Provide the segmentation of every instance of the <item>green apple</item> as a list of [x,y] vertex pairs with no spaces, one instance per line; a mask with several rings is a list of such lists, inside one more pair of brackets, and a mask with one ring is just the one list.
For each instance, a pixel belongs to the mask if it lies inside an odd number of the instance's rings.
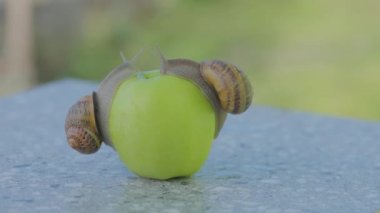
[[214,138],[215,128],[215,113],[213,107],[202,92],[200,88],[190,81],[173,75],[162,75],[159,70],[140,72],[122,83],[114,95],[109,117],[109,126],[111,139],[114,147],[121,159],[130,170],[143,177],[158,179],[166,179],[191,175],[198,171],[206,160]]
[[98,89],[91,94],[83,97],[70,108],[65,121],[65,128],[67,140],[70,146],[81,153],[90,154],[98,150],[103,142],[115,149],[121,159],[130,170],[143,177],[165,180],[176,177],[190,176],[199,170],[207,158],[214,138],[216,138],[222,128],[228,113],[235,114],[241,113],[247,110],[252,101],[253,92],[249,81],[245,74],[234,65],[218,60],[204,61],[200,63],[187,59],[173,59],[167,60],[162,57],[160,70],[146,71],[139,71],[135,69],[134,65],[126,61],[111,72],[101,83]]

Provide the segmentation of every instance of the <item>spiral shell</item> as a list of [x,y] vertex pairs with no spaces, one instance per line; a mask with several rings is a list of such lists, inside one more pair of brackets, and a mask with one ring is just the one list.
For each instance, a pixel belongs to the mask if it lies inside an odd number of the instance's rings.
[[206,61],[201,63],[201,74],[203,78],[210,86],[214,88],[218,96],[221,105],[223,109],[227,112],[234,114],[239,114],[247,110],[251,103],[253,94],[251,85],[246,75],[234,65],[226,63],[222,61],[218,60],[214,60],[210,61]]
[[90,154],[96,152],[100,148],[102,141],[97,127],[95,115],[94,97],[94,93],[91,95],[82,97],[80,100],[71,107],[67,115],[65,124],[65,128],[68,144],[74,149],[81,153],[86,154]]

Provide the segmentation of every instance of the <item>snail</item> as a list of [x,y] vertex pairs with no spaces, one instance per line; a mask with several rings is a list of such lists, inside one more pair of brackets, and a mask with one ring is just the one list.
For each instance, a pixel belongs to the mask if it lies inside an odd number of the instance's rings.
[[135,72],[131,64],[123,59],[124,63],[113,70],[101,83],[96,93],[94,91],[91,96],[85,96],[83,97],[69,109],[65,122],[65,130],[68,142],[71,147],[81,153],[86,154],[91,154],[97,151],[100,148],[102,141],[113,148],[113,146],[109,136],[107,121],[108,120],[109,108],[112,102],[112,94],[114,94],[119,84]]
[[[124,59],[122,64],[114,69],[100,84],[97,90],[90,95],[83,97],[70,108],[66,118],[65,129],[69,145],[80,153],[89,154],[96,152],[103,142],[116,150],[128,167],[141,176],[160,179],[190,175],[198,170],[207,156],[212,140],[217,137],[225,122],[227,113],[236,114],[242,113],[247,110],[251,103],[253,94],[251,85],[246,75],[234,65],[218,60],[204,61],[200,63],[187,59],[167,59],[161,55],[161,68],[156,71],[139,71],[129,62]],[[159,172],[153,160],[160,161],[165,153],[165,157],[170,158],[172,153],[171,148],[180,153],[183,149],[170,147],[185,146],[188,151],[184,151],[177,159],[168,160],[181,162],[182,156],[189,156],[183,160],[185,165],[190,160],[197,161],[194,156],[200,159],[197,166],[189,166],[189,171],[173,172],[169,169],[166,173],[166,167],[170,167],[163,162],[159,165],[164,165]],[[191,146],[195,146],[207,151],[197,153]],[[182,142],[177,145],[178,140],[184,141],[182,146]],[[144,143],[152,145],[142,147]],[[147,157],[140,157],[149,152]],[[184,166],[178,165],[179,171]],[[162,149],[160,143],[165,144]],[[150,134],[144,134],[147,130]],[[144,153],[139,155],[138,151]],[[183,94],[178,94],[181,90]],[[147,122],[142,122],[145,118]]]
[[83,97],[76,103],[71,107],[67,115],[66,119],[65,128],[67,136],[67,140],[70,146],[74,149],[84,154],[90,154],[96,152],[100,147],[102,140],[100,136],[95,118],[94,96],[95,92],[92,95]]

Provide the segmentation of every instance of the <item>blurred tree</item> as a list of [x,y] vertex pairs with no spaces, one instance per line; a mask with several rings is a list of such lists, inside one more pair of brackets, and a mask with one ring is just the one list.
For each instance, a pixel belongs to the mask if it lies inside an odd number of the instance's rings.
[[[181,57],[199,60],[217,58],[233,62],[248,73],[254,83],[255,93],[255,102],[288,108],[331,113],[338,115],[347,115],[365,118],[380,118],[379,99],[380,36],[380,30],[378,26],[380,1],[367,0],[357,1],[336,0],[304,1],[296,0],[280,1],[238,0],[234,1],[224,0],[68,0],[61,1],[48,0],[31,0],[36,4],[34,18],[35,54],[39,83],[65,77],[81,78],[91,80],[101,80],[111,69],[120,64],[119,51],[123,51],[127,57],[131,57],[143,47],[159,47],[168,58]],[[157,67],[153,57],[147,58],[144,52],[138,65],[142,70]],[[0,29],[1,27],[1,2],[6,0],[0,0]]]
[[69,68],[68,61],[70,54],[74,54],[73,50],[80,40],[82,34],[85,8],[84,10],[85,0],[81,0],[47,1],[49,0],[42,1],[40,0],[35,7],[34,25],[35,29],[34,39],[36,46],[36,66],[38,69],[38,75],[37,77],[39,82],[47,82],[62,77]]
[[4,61],[0,71],[1,76],[0,81],[0,93],[6,93],[10,91],[19,91],[30,87],[35,83],[34,73],[32,32],[33,10],[33,1],[27,0],[6,0],[5,3],[5,44],[5,61]]

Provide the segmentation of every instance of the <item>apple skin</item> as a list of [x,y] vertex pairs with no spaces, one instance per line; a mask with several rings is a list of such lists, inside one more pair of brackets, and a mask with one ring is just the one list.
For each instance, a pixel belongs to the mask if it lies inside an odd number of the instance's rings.
[[190,176],[199,170],[207,158],[214,138],[215,128],[215,114],[214,109],[200,89],[190,81],[176,76],[161,74],[159,70],[141,72],[122,83],[114,96],[110,112],[109,125],[112,142],[117,153],[128,169],[142,177],[165,180],[176,177]]

